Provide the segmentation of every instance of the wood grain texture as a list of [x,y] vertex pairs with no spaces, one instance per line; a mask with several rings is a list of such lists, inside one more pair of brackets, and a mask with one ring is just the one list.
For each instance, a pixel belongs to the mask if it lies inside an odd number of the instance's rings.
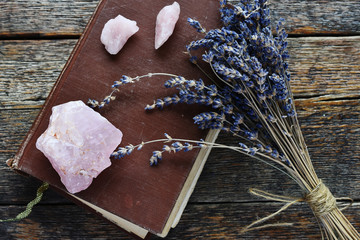
[[[299,117],[308,147],[318,174],[337,197],[349,196],[357,199],[360,194],[360,177],[359,173],[360,169],[360,144],[358,140],[360,136],[360,100],[318,101],[309,99],[296,101],[299,113]],[[300,197],[301,195],[297,186],[285,174],[280,174],[277,170],[267,166],[262,163],[227,150],[213,150],[210,156],[191,201],[196,202],[239,202],[250,201],[254,198],[246,192],[251,187],[258,187],[262,189],[271,189],[275,193],[281,193]],[[1,144],[2,155],[0,157],[2,163],[13,156],[39,110],[35,109],[11,109],[2,110],[0,121],[3,136]],[[23,186],[24,179],[20,176],[16,176],[11,172],[5,171],[0,179],[1,183],[0,195],[4,196],[0,201],[0,203],[10,203],[14,198],[23,201],[22,195],[28,196],[35,188],[27,192],[28,185]],[[232,145],[237,144],[231,136],[222,133],[217,142]],[[16,188],[6,186],[11,182]],[[57,201],[53,198],[50,202]]]
[[272,14],[272,19],[277,20],[281,18],[286,18],[287,30],[290,34],[309,35],[320,35],[337,34],[349,35],[358,34],[360,29],[360,20],[357,16],[360,8],[360,2],[356,0],[352,1],[348,1],[314,0],[316,1],[308,0],[303,1],[283,0],[279,0],[270,2],[270,7]]
[[[320,176],[336,196],[349,196],[357,199],[360,194],[359,190],[360,180],[360,164],[359,160],[360,152],[360,122],[360,103],[359,92],[360,86],[356,79],[360,71],[358,37],[341,37],[337,38],[290,38],[291,67],[293,76],[293,90],[297,99],[296,103],[304,134],[317,171]],[[177,228],[170,232],[169,239],[177,239],[180,235],[185,239],[204,238],[217,239],[221,238],[230,239],[237,235],[239,227],[247,224],[255,218],[258,207],[256,201],[264,201],[251,196],[247,191],[250,186],[270,190],[274,193],[301,196],[299,189],[287,176],[261,163],[231,152],[214,150],[208,161],[180,224]],[[1,41],[1,50],[6,58],[0,63],[0,67],[4,73],[0,78],[0,99],[1,103],[0,130],[0,161],[3,163],[14,154],[31,125],[74,45],[76,40],[46,40],[44,41]],[[46,227],[48,231],[42,231],[43,236],[57,236],[52,226],[58,224],[55,219],[43,220],[38,215],[48,214],[50,216],[60,214],[61,224],[61,237],[71,238],[71,227],[80,223],[72,222],[68,225],[75,211],[85,225],[93,227],[93,231],[80,231],[72,238],[98,237],[102,234],[107,238],[127,239],[126,235],[118,232],[112,225],[101,222],[97,227],[93,226],[97,218],[79,210],[68,201],[52,191],[48,191],[39,211],[35,211],[33,216],[18,225],[14,223],[7,224],[6,233],[8,237],[20,238],[10,227],[14,225],[26,234],[30,232],[36,236],[36,231]],[[24,205],[31,199],[39,183],[31,178],[26,178],[4,169],[0,178],[0,204],[5,205],[17,204]],[[300,221],[300,225],[294,230],[281,229],[247,234],[244,238],[255,239],[278,234],[279,238],[307,239],[318,235],[317,227],[308,211],[306,221],[301,207],[295,206],[291,212],[285,214],[280,220],[289,221]],[[268,203],[261,212],[265,215],[278,207],[277,203]],[[222,134],[218,141],[227,144],[234,144],[234,138]],[[322,66],[322,74],[310,72],[313,65]],[[346,57],[352,58],[351,62],[344,61]],[[302,231],[306,223],[309,230]],[[337,66],[331,61],[336,57]],[[351,213],[355,214],[356,210],[351,208]],[[20,207],[15,207],[16,211],[20,211]],[[329,47],[322,48],[322,43]],[[12,211],[5,211],[11,216]],[[106,235],[101,229],[106,229]],[[66,209],[61,212],[60,207]]]
[[[345,213],[360,231],[360,140],[360,25],[360,1],[320,0],[313,1],[285,0],[272,0],[270,6],[273,21],[285,17],[287,31],[295,37],[289,39],[290,65],[293,80],[292,85],[301,124],[316,171],[336,197],[348,196],[354,198],[357,202]],[[33,1],[15,0],[0,3],[0,69],[0,219],[13,217],[25,208],[26,203],[33,199],[39,182],[31,178],[19,175],[5,168],[5,161],[13,156],[34,120],[76,42],[99,0],[87,0]],[[213,150],[178,226],[171,231],[167,239],[320,239],[318,227],[308,207],[304,204],[295,205],[270,222],[296,222],[292,228],[273,228],[252,232],[239,236],[239,228],[276,210],[282,205],[251,196],[247,191],[249,187],[256,187],[275,193],[301,197],[299,189],[287,176],[264,164],[228,151]],[[76,206],[50,189],[41,203],[28,218],[21,222],[0,224],[0,239],[129,239],[129,237],[110,224]],[[218,138],[221,143],[234,144],[234,139],[223,134]],[[323,37],[328,34],[334,37]]]
[[319,96],[323,96],[323,100],[326,98],[330,99],[347,97],[356,98],[360,98],[360,88],[359,84],[360,74],[360,37],[303,37],[289,39],[290,68],[293,75],[292,80],[292,86],[295,97]]
[[[359,83],[360,75],[360,37],[332,37],[312,38],[307,37],[305,38],[293,38],[289,39],[289,52],[291,56],[289,63],[292,75],[292,86],[295,97],[297,98],[322,96],[322,99],[359,98],[360,94],[360,87]],[[40,41],[36,40],[27,40],[9,41],[0,41],[1,60],[0,65],[0,69],[3,73],[0,77],[0,109],[9,108],[19,108],[37,106],[42,104],[65,63],[73,47],[76,43],[76,40],[44,40]]]
[[30,1],[23,0],[19,1],[1,1],[0,6],[2,13],[0,19],[1,24],[0,36],[21,37],[37,37],[52,36],[54,37],[64,35],[68,37],[73,35],[78,36],[82,33],[93,12],[99,1],[97,0],[81,0],[73,1],[69,0],[55,1],[50,0],[40,1]]
[[[2,1],[0,4],[1,13],[0,18],[0,38],[25,37],[39,38],[44,37],[64,37],[79,36],[85,27],[98,2],[97,0],[78,0],[74,1],[68,0],[54,1],[50,0],[36,1],[16,0],[18,1]],[[360,19],[357,17],[360,10],[360,2],[356,0],[350,0],[346,1],[338,0],[318,0],[314,1],[308,0],[304,1],[284,0],[272,0],[270,7],[274,22],[284,17],[287,21],[287,29],[290,34],[325,35],[333,34],[350,35],[358,35],[360,32]],[[135,21],[137,16],[134,16]]]
[[26,106],[26,108],[38,107],[43,103],[66,62],[77,40],[28,41],[21,40],[17,41],[0,41],[0,70],[3,74],[0,75],[0,108],[22,108]]
[[[278,210],[283,205],[275,203],[269,203],[263,202],[261,203],[236,203],[214,204],[190,204],[186,210],[180,223],[169,235],[167,239],[211,239],[215,240],[220,239],[277,239],[321,239],[318,227],[308,206],[301,203],[293,208],[287,210],[268,223],[295,223],[290,227],[276,227],[249,232],[241,236],[240,232],[241,228],[254,221],[260,218],[268,215]],[[346,214],[349,219],[354,222],[359,222],[359,215]],[[353,211],[356,212],[359,206],[354,206]],[[153,238],[153,240],[160,240],[160,238]],[[357,229],[360,226],[356,225]]]
[[[257,218],[265,216],[279,209],[283,205],[276,203],[234,203],[212,204],[189,204],[186,209],[177,227],[171,230],[166,239],[172,240],[183,239],[211,239],[215,240],[222,239],[295,239],[299,240],[306,239],[319,239],[321,238],[317,224],[308,206],[301,203],[287,210],[271,221],[275,223],[281,222],[295,223],[290,227],[281,227],[264,229],[257,231],[249,232],[243,236],[239,234],[240,229]],[[52,205],[51,207],[44,205],[38,205],[30,217],[18,223],[10,223],[0,225],[0,229],[3,239],[28,239],[30,235],[32,239],[90,239],[108,239],[129,239],[129,236],[120,231],[114,226],[106,222],[74,205]],[[354,205],[351,210],[345,212],[345,215],[353,222],[360,222],[360,216],[353,213],[360,211],[360,205]],[[13,216],[22,210],[22,207],[16,206],[11,206],[7,208],[0,207],[0,212],[6,212],[5,216]],[[151,240],[159,240],[163,238],[153,236]],[[359,228],[360,224],[355,225]]]

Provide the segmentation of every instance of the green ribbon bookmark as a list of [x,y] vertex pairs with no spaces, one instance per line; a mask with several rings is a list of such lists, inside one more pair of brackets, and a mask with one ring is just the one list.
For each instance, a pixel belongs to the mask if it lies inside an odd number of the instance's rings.
[[40,202],[43,196],[43,193],[48,189],[49,185],[48,183],[44,182],[43,183],[37,190],[36,197],[32,201],[27,204],[26,209],[15,217],[15,218],[0,220],[0,222],[7,222],[18,221],[23,219],[27,217],[31,212],[33,207]]

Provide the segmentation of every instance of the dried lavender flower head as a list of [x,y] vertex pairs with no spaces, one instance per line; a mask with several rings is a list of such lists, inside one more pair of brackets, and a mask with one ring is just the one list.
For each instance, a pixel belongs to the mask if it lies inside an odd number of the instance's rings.
[[[202,113],[194,117],[194,121],[201,129],[220,129],[231,133],[239,139],[239,147],[244,153],[277,162],[286,167],[291,167],[294,147],[300,152],[306,152],[306,148],[303,142],[300,129],[297,123],[296,114],[289,85],[290,77],[286,60],[288,56],[286,39],[287,35],[284,29],[282,20],[277,24],[276,37],[272,34],[270,26],[270,19],[267,1],[259,0],[250,5],[248,1],[243,1],[233,6],[227,5],[226,1],[220,1],[220,11],[223,28],[206,31],[199,22],[193,19],[188,19],[189,24],[199,32],[204,34],[203,39],[193,41],[186,46],[187,50],[190,55],[190,61],[196,64],[199,60],[191,54],[196,50],[203,49],[202,60],[210,65],[217,78],[213,80],[213,84],[207,85],[201,80],[187,80],[180,76],[173,77],[165,83],[166,87],[179,89],[178,94],[173,96],[155,100],[152,105],[148,105],[146,109],[162,108],[167,105],[180,103],[210,105],[213,111]],[[296,136],[290,141],[289,136]]]

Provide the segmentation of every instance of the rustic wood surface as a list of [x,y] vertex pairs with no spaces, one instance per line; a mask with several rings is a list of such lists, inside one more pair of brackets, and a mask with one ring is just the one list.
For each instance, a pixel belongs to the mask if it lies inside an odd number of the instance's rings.
[[[293,80],[292,85],[300,120],[307,143],[317,172],[336,197],[348,196],[355,200],[355,204],[344,213],[360,231],[360,43],[360,1],[329,1],[271,0],[272,19],[286,18],[289,35],[290,66]],[[82,1],[31,1],[16,0],[0,2],[0,200],[0,219],[15,217],[33,197],[40,183],[33,179],[18,175],[6,168],[5,161],[13,156],[36,116],[93,11],[98,1],[94,0]],[[294,223],[293,227],[271,228],[239,235],[241,227],[280,208],[281,204],[251,196],[247,191],[249,187],[256,187],[276,193],[300,197],[301,193],[298,188],[287,176],[263,164],[228,151],[213,150],[183,216],[177,227],[171,231],[167,239],[320,239],[319,228],[308,206],[302,203],[295,205],[270,222],[287,222]],[[0,239],[130,239],[127,235],[108,223],[76,206],[49,189],[42,201],[28,218],[20,222],[0,223]],[[222,134],[218,142],[233,144],[233,138]]]

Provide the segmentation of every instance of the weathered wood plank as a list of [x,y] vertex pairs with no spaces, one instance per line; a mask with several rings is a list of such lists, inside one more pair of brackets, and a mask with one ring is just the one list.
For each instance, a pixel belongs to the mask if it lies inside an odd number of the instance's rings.
[[1,148],[0,153],[2,154],[11,153],[15,151],[19,146],[19,139],[23,138],[24,136],[30,128],[32,123],[35,119],[40,109],[41,108],[34,108],[30,109],[25,109],[21,111],[12,111],[0,110],[1,115],[0,116],[1,131],[0,132],[0,144]]
[[[17,1],[2,1],[0,4],[1,13],[0,18],[0,37],[26,37],[65,36],[80,35],[85,27],[99,0],[81,0],[73,1],[69,0],[53,1],[49,0],[41,1],[29,1],[19,0]],[[282,17],[287,20],[287,29],[290,34],[333,34],[352,35],[360,33],[360,19],[357,17],[360,10],[360,2],[356,0],[349,0],[345,1],[337,0],[335,1],[327,0],[305,1],[297,0],[272,0],[270,6],[272,17],[274,23]]]
[[[294,206],[267,223],[287,222],[294,223],[295,226],[270,228],[257,231],[249,232],[243,235],[238,234],[242,227],[261,217],[265,216],[279,209],[281,205],[277,203],[237,203],[233,204],[189,204],[184,213],[177,227],[171,230],[166,239],[264,239],[319,239],[321,238],[316,221],[310,211],[309,207],[302,203]],[[38,205],[34,210],[30,217],[18,223],[4,223],[0,224],[0,233],[3,239],[28,239],[31,235],[31,239],[130,239],[127,235],[119,230],[114,226],[101,220],[97,217],[73,205]],[[360,229],[360,215],[355,213],[360,211],[360,206],[356,205],[344,213],[355,223],[355,228]],[[5,207],[1,206],[0,212],[7,213],[2,217],[11,217],[23,210],[23,207],[15,206]],[[162,239],[155,236],[151,240],[158,240]]]
[[[191,204],[185,211],[179,225],[169,235],[167,239],[250,239],[322,239],[316,222],[309,208],[306,204],[299,204],[287,210],[280,215],[266,223],[295,223],[290,227],[275,227],[251,232],[241,235],[239,233],[241,228],[260,218],[268,215],[278,210],[282,205],[271,203],[242,203],[238,204]],[[354,206],[352,210],[354,214],[346,214],[352,222],[359,222],[359,216],[355,214],[358,210],[358,206]],[[359,229],[360,225],[356,224],[356,228]],[[161,238],[153,238],[159,240]]]
[[[342,38],[302,38],[290,39],[291,68],[293,75],[293,87],[303,129],[317,172],[336,196],[349,196],[358,200],[360,179],[359,171],[360,141],[360,127],[358,123],[360,118],[359,76],[360,68],[359,37]],[[262,207],[253,203],[246,206],[245,202],[254,201],[255,198],[247,193],[248,187],[258,187],[275,193],[300,196],[298,189],[288,178],[272,168],[228,151],[214,151],[210,157],[180,224],[175,230],[171,232],[168,239],[211,239],[227,239],[238,238],[238,228],[252,221],[257,212],[268,213],[280,206],[273,203]],[[70,39],[57,41],[0,41],[0,69],[2,73],[0,77],[0,162],[3,163],[15,153],[58,75],[76,41]],[[48,191],[42,203],[47,205],[40,206],[41,211],[23,222],[0,225],[0,234],[10,238],[20,239],[29,236],[44,238],[104,238],[128,239],[127,235],[119,233],[117,229],[80,210],[52,191]],[[12,216],[21,211],[22,207],[9,208],[5,205],[18,204],[23,205],[32,199],[38,185],[37,181],[20,176],[10,171],[2,169],[0,168],[0,203],[4,206],[0,212],[8,216]],[[280,229],[250,233],[242,239],[273,239],[275,235],[280,239],[306,239],[319,237],[316,225],[306,207],[296,207],[296,212],[290,212],[291,221],[302,221],[293,229]],[[353,222],[358,222],[358,206],[349,210]],[[232,138],[222,135],[218,141],[233,144]],[[73,220],[74,213],[79,221]],[[280,218],[286,222],[290,219]],[[74,228],[80,230],[74,233]],[[52,216],[49,220],[42,220]],[[311,228],[307,225],[311,221]]]
[[2,11],[0,18],[1,25],[0,30],[2,37],[9,36],[23,37],[36,35],[40,37],[50,36],[67,35],[65,36],[74,35],[79,36],[84,29],[99,1],[97,0],[81,0],[73,1],[69,0],[53,1],[49,0],[43,1],[4,1],[0,3],[0,7]]
[[294,93],[296,97],[330,95],[329,98],[352,97],[359,98],[360,94],[360,87],[359,83],[360,75],[360,37],[348,37],[344,38],[340,37],[305,37],[303,38],[289,39],[289,48],[290,58],[289,62],[293,80],[292,84]]
[[270,0],[270,8],[272,15],[272,19],[277,20],[281,18],[285,18],[287,26],[286,29],[288,33],[301,35],[342,34],[347,35],[358,34],[360,30],[360,20],[357,16],[360,8],[360,2],[356,0],[352,1],[345,1],[317,0],[313,1],[309,0],[303,1],[299,0],[276,0],[274,1]]
[[[296,100],[300,120],[308,147],[319,176],[328,186],[337,197],[348,196],[357,199],[360,194],[360,160],[360,143],[357,139],[360,139],[360,100],[323,101],[314,99]],[[255,199],[246,192],[251,187],[257,187],[263,189],[270,190],[275,193],[284,194],[300,197],[301,193],[298,188],[289,177],[262,163],[227,150],[213,150],[201,176],[191,201],[196,202],[239,202],[250,201]],[[0,162],[3,163],[14,155],[37,113],[38,109],[6,109],[1,111],[0,126],[2,136],[0,143]],[[0,203],[6,204],[15,201],[22,203],[26,202],[25,198],[35,192],[34,182],[3,169],[0,175],[0,198]],[[223,134],[219,137],[218,142],[230,145],[236,145],[236,139]],[[62,201],[56,197],[48,199],[48,203]]]
[[[359,102],[360,86],[358,81],[360,72],[359,37],[348,37],[344,38],[298,38],[290,40],[290,52],[292,56],[290,66],[293,72],[293,87],[296,98],[312,97],[298,100],[297,104],[306,139],[315,162],[320,170],[319,175],[325,178],[324,181],[331,184],[330,188],[341,196],[358,196],[359,177],[357,173],[359,164],[355,161],[359,159],[359,127],[357,123],[359,119]],[[3,73],[0,77],[0,123],[1,135],[0,142],[1,162],[3,163],[15,153],[62,68],[76,40],[59,40],[55,41],[0,41],[2,56],[0,67]],[[280,178],[276,170],[271,171],[262,164],[249,160],[237,162],[244,157],[226,151],[213,153],[204,171],[193,200],[197,202],[212,201],[246,201],[251,200],[250,196],[244,194],[249,187],[260,186],[264,189],[273,189],[281,192],[286,189],[291,192],[296,186],[291,187],[291,181],[284,176]],[[30,193],[27,189],[28,184],[20,191],[15,190],[21,187],[23,179],[18,177],[12,178],[12,173],[6,173],[0,181],[6,181],[0,186],[7,186],[9,182],[18,187],[11,191],[6,187],[0,189],[1,195],[5,195],[3,204],[17,198],[21,203],[25,201],[21,196]],[[322,65],[322,72],[315,75],[310,70],[313,65]],[[219,140],[233,145],[233,139],[223,136]],[[213,186],[215,194],[209,191],[209,186]],[[350,181],[349,175],[354,177],[354,181]],[[339,182],[333,179],[334,175],[338,178]],[[349,100],[336,100],[345,97]],[[216,159],[228,159],[220,162]],[[344,183],[350,187],[344,188]],[[352,61],[345,61],[348,57]],[[331,63],[336,60],[336,64]]]
[[[320,38],[293,38],[289,39],[290,66],[293,77],[292,85],[303,130],[317,172],[336,196],[350,196],[357,200],[356,205],[346,211],[348,218],[360,229],[359,201],[360,191],[360,122],[360,36],[354,37]],[[193,195],[177,228],[171,231],[167,239],[320,239],[318,227],[308,207],[304,204],[296,205],[271,222],[296,222],[293,228],[275,228],[252,232],[242,236],[237,235],[241,227],[278,209],[281,205],[250,196],[247,192],[249,187],[256,187],[276,193],[297,196],[301,195],[296,185],[286,176],[264,164],[231,152],[214,150],[208,161]],[[24,209],[25,204],[32,199],[39,184],[36,180],[24,177],[3,168],[5,160],[14,155],[66,61],[76,41],[76,39],[50,41],[0,41],[0,219],[14,216]],[[4,1],[0,3],[0,38],[75,38],[79,37],[99,0],[21,1]],[[21,222],[0,224],[0,239],[96,239],[130,239],[113,226],[82,210],[50,189],[41,203],[27,219]],[[285,0],[272,0],[270,6],[274,21],[282,17],[286,19],[288,33],[299,35],[359,35],[360,31],[360,2],[356,0],[344,1],[317,0],[313,1]],[[234,139],[221,134],[219,141],[223,143],[234,144]]]
[[[328,95],[328,99],[345,98],[359,98],[360,94],[360,87],[358,79],[360,79],[360,37],[341,37],[337,38],[327,37],[321,38],[291,38],[289,41],[289,50],[291,57],[289,62],[291,71],[293,76],[292,87],[296,97],[302,97]],[[0,76],[0,109],[7,108],[18,108],[29,107],[42,104],[65,63],[77,40],[60,40],[28,41],[0,41],[0,70],[2,73]],[[109,79],[109,86],[115,80]]]
[[[43,103],[60,73],[77,41],[75,40],[58,40],[54,41],[0,41],[0,70],[2,73],[0,76],[0,108],[8,107],[25,107],[32,107],[41,105]],[[18,101],[24,103],[19,106]]]
[[[35,198],[36,190],[42,184],[38,180],[31,177],[21,175],[16,173],[2,165],[0,168],[1,177],[0,178],[0,197],[1,195],[0,205],[22,205],[24,206],[33,199]],[[68,204],[72,202],[61,196],[53,190],[48,190],[44,196],[41,202],[43,204]],[[0,217],[4,213],[0,210]]]

